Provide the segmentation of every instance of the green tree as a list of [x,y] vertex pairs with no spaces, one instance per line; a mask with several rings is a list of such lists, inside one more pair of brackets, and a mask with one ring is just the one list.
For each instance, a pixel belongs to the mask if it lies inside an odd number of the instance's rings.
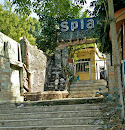
[[34,10],[37,14],[41,23],[42,30],[41,34],[37,40],[39,41],[38,46],[38,47],[44,51],[49,54],[52,54],[57,46],[57,33],[58,21],[60,21],[72,19],[79,18],[81,7],[73,5],[71,1],[69,0],[60,0],[62,1],[54,0],[45,0],[47,1],[34,2]]
[[[104,53],[112,53],[112,44],[109,37],[110,23],[108,21],[109,17],[108,10],[108,0],[94,0],[92,1],[90,6],[93,6],[94,7],[94,11],[90,14],[93,15],[91,16],[98,17],[98,21],[99,21],[96,27],[95,32],[96,36],[98,39],[99,44],[98,45],[100,51]],[[115,12],[121,8],[125,7],[125,1],[123,0],[113,0],[114,4],[114,10]]]
[[[80,18],[80,12],[82,7],[78,6],[79,5],[75,6],[74,3],[73,5],[71,0],[39,0],[35,1],[27,0],[23,1],[19,0],[11,0],[12,4],[15,5],[16,5],[15,11],[18,12],[20,12],[22,9],[22,13],[26,13],[29,15],[31,11],[31,8],[39,17],[40,24],[41,26],[41,30],[37,36],[35,36],[38,47],[48,54],[52,54],[54,51],[57,45],[57,40],[56,42],[57,37],[57,33],[58,21],[60,21],[72,19]],[[86,15],[85,13],[84,15]]]
[[19,42],[19,38],[25,36],[26,36],[29,42],[34,45],[35,44],[35,40],[36,40],[30,32],[33,32],[35,30],[35,26],[33,24],[37,21],[31,18],[27,18],[29,17],[26,15],[18,15],[12,12],[12,6],[9,1],[5,4],[5,6],[0,5],[0,31],[10,37],[18,42]]

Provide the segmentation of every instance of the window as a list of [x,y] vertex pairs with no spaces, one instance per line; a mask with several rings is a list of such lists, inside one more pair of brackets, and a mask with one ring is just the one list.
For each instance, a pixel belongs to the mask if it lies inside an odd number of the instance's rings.
[[79,72],[89,72],[89,64],[90,58],[86,59],[82,59],[78,60],[78,63],[76,65],[76,71]]

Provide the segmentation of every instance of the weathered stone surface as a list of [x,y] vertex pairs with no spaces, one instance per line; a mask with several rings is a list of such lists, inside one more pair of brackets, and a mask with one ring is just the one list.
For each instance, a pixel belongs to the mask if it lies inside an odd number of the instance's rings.
[[[102,114],[101,108],[103,107],[98,103],[100,103],[100,99],[96,98],[96,99],[75,99],[55,100],[48,101],[30,102],[25,102],[20,104],[16,104],[16,106],[13,104],[1,104],[0,107],[0,129],[27,129],[33,129],[31,128],[38,129],[36,128],[46,130],[44,129],[56,130],[60,130],[58,129],[65,130],[77,130],[75,129],[82,130],[97,130],[97,129],[102,127],[101,122],[106,118]],[[88,101],[92,100],[91,104],[88,103],[84,104],[86,100]],[[93,101],[96,100],[95,102]]]
[[32,88],[31,86],[32,92],[39,92],[44,91],[44,83],[45,79],[46,71],[47,58],[44,54],[43,51],[37,49],[36,47],[30,45],[28,46],[29,52],[29,57],[30,71],[32,72],[31,76],[32,74]]
[[0,57],[0,67],[1,65],[0,69],[0,73],[1,71],[0,76],[0,100],[10,100],[11,98],[11,90],[10,92],[11,88],[11,83],[9,79],[10,79],[10,65],[8,61],[9,60],[3,57]]
[[62,60],[63,66],[69,65],[68,64],[68,52],[67,48],[66,48],[62,50]]
[[23,97],[21,97],[20,88],[22,87],[20,81],[21,81],[20,76],[20,70],[22,66],[21,58],[20,45],[20,44],[15,41],[7,36],[0,32],[0,101],[6,101],[10,100],[23,101]]
[[60,99],[67,98],[68,94],[68,91],[43,91],[45,92],[40,92],[36,93],[38,92],[34,93],[36,92],[32,93],[34,92],[29,93],[28,91],[28,93],[24,93],[25,99],[25,100],[29,101],[28,100],[32,101],[45,100]]
[[19,52],[20,44],[15,41],[7,36],[0,32],[0,55],[10,59],[11,61],[11,59],[17,61],[19,60],[18,57]]
[[95,97],[98,95],[96,94],[100,94],[97,96],[99,96],[103,97],[103,93],[108,92],[108,89],[106,88],[107,84],[108,83],[104,80],[92,80],[90,81],[77,81],[71,84],[70,87],[70,93],[68,97],[72,98],[76,98],[89,97]]
[[62,65],[61,60],[61,50],[56,50],[55,53],[55,66],[61,69],[61,63]]
[[[29,71],[31,75],[31,92],[40,92],[44,91],[45,76],[46,74],[47,58],[47,56],[43,53],[44,52],[36,48],[38,47],[34,46],[33,46],[28,43],[28,50],[29,66]],[[25,45],[23,40],[20,41],[21,46],[21,50],[23,58],[22,59],[23,63],[26,63],[25,50],[24,52],[25,48]],[[23,79],[24,85],[28,88],[27,72],[26,71],[24,67],[23,72]]]

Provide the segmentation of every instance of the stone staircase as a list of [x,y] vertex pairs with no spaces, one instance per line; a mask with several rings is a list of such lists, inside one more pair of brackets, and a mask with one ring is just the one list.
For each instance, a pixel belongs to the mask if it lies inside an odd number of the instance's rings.
[[58,74],[59,78],[59,80],[62,78],[64,79],[62,72],[62,70],[60,68],[56,67],[55,68],[55,63],[56,62],[52,61],[52,63],[51,67],[52,65],[51,70],[51,74],[49,76],[49,80],[48,84],[45,88],[44,91],[56,91],[54,90],[58,91],[61,90],[59,91],[64,91],[65,89],[65,83],[61,83],[59,82],[58,89],[55,89],[55,84],[56,74]]
[[102,96],[98,93],[104,94],[102,93],[108,92],[108,88],[105,86],[107,86],[107,82],[104,80],[87,80],[89,81],[85,80],[87,81],[76,81],[71,84],[69,89],[69,93],[70,93],[68,97],[71,98],[76,98],[91,97],[95,97]]
[[102,127],[101,121],[102,122],[104,117],[102,116],[101,105],[98,103],[102,101],[102,98],[94,98],[90,99],[74,99],[56,100],[50,101],[32,102],[28,102],[20,104],[16,104],[8,103],[0,104],[0,129],[3,130],[16,130],[14,129],[23,130],[31,130],[29,129],[36,130],[100,130],[98,129]]

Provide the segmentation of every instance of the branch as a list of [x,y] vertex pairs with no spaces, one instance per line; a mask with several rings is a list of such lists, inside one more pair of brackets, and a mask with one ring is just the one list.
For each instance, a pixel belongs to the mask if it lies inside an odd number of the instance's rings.
[[116,20],[122,15],[125,13],[125,9],[123,12],[118,15],[115,19]]
[[101,20],[101,22],[110,23],[109,20]]
[[105,1],[102,2],[104,2],[104,6],[105,8],[107,21],[108,21],[109,17],[106,5]]

